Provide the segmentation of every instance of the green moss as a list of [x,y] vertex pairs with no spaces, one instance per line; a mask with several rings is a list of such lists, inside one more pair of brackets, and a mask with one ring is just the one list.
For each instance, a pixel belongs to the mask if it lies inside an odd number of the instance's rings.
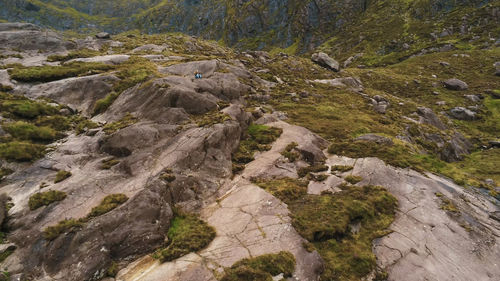
[[299,152],[293,151],[298,145],[297,143],[293,142],[289,144],[288,144],[284,151],[281,152],[282,155],[290,161],[288,162],[295,162],[300,156]]
[[233,162],[240,164],[245,164],[250,162],[254,160],[253,154],[257,151],[265,151],[271,148],[270,144],[276,140],[282,133],[282,129],[270,127],[262,125],[257,125],[253,124],[249,126],[247,131],[248,135],[247,139],[241,141],[238,149],[233,155]]
[[443,197],[443,195],[439,196],[436,194],[441,200],[442,203],[440,207],[443,210],[448,211],[454,213],[460,212],[459,211],[456,206],[450,199]]
[[36,126],[41,127],[48,127],[54,129],[52,130],[61,131],[65,131],[71,129],[71,125],[72,125],[69,119],[63,116],[57,115],[53,115],[55,116],[41,116],[36,119],[35,124]]
[[49,127],[38,127],[32,124],[21,121],[11,123],[7,123],[2,125],[3,129],[7,132],[13,137],[19,140],[26,140],[46,142],[50,142],[56,140],[58,136],[57,132],[53,129]]
[[125,128],[134,124],[138,122],[138,118],[129,113],[128,112],[123,118],[118,121],[106,124],[103,128],[104,132],[107,134],[111,134],[121,129]]
[[208,225],[203,221],[192,215],[177,215],[172,221],[167,235],[169,240],[167,246],[156,251],[154,257],[158,259],[162,262],[172,261],[189,253],[198,251],[204,248],[214,239],[216,234],[214,228]]
[[58,183],[63,181],[71,176],[72,174],[71,172],[63,170],[59,170],[54,180],[54,183]]
[[269,181],[265,180],[256,180],[255,183],[256,184],[265,190],[286,203],[294,201],[299,199],[303,197],[307,194],[307,190],[308,182],[289,178],[283,178],[285,179],[273,180]]
[[116,262],[112,261],[111,265],[110,265],[106,271],[106,276],[111,277],[116,277],[117,274],[119,270],[118,265]]
[[87,218],[90,218],[100,216],[114,209],[124,203],[128,200],[128,197],[124,194],[112,194],[105,197],[98,206],[92,208],[91,212],[87,215]]
[[65,192],[53,190],[50,191],[37,193],[36,193],[30,196],[28,203],[29,206],[31,210],[34,210],[38,208],[43,206],[47,206],[55,202],[64,200],[67,196]]
[[306,176],[311,173],[314,173],[326,171],[328,170],[328,166],[324,165],[320,164],[322,165],[316,165],[300,168],[297,172],[298,174],[301,178]]
[[23,82],[48,82],[81,75],[88,75],[100,73],[114,68],[114,66],[100,63],[72,63],[61,66],[47,66],[25,67],[21,67],[10,69],[9,73],[12,79]]
[[344,180],[351,184],[353,184],[353,185],[358,183],[362,181],[363,179],[363,178],[359,176],[349,175],[345,177]]
[[53,107],[41,102],[38,102],[23,98],[16,97],[3,95],[2,97],[3,101],[1,101],[0,109],[2,112],[6,112],[10,113],[14,115],[13,117],[23,118],[28,119],[33,119],[39,116],[48,115],[52,115],[57,114],[57,108]]
[[73,59],[80,58],[85,58],[97,56],[101,55],[100,51],[96,51],[88,49],[82,49],[78,50],[69,52],[67,55],[51,55],[47,57],[47,61],[52,62],[58,62],[56,61],[65,62]]
[[112,157],[113,158],[106,159],[101,161],[101,165],[100,168],[105,170],[109,170],[110,169],[114,166],[118,164],[119,164],[120,161]]
[[224,281],[256,281],[273,280],[272,277],[283,273],[284,278],[291,277],[295,269],[295,257],[289,252],[282,251],[276,254],[268,254],[259,256],[252,258],[247,258],[239,261],[229,268],[225,270],[225,275],[219,280]]
[[0,143],[0,158],[10,161],[25,162],[33,161],[38,159],[44,156],[45,152],[45,146],[41,145],[24,142],[13,141],[13,142],[4,143]]
[[77,135],[81,134],[91,129],[94,129],[99,127],[99,125],[91,120],[81,117],[76,117],[74,121],[75,126],[74,128]]
[[71,219],[67,219],[60,221],[57,225],[51,226],[50,226],[44,229],[43,234],[45,239],[50,241],[56,239],[60,235],[67,232],[77,231],[83,227],[83,223],[79,220]]

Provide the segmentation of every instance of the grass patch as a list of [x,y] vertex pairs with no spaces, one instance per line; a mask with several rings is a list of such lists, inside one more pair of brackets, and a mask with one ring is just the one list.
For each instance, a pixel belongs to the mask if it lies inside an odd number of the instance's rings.
[[72,63],[60,66],[51,66],[21,67],[17,67],[9,70],[9,73],[12,79],[22,82],[49,82],[82,75],[89,75],[101,73],[114,68],[114,66],[101,63]]
[[54,183],[58,183],[63,181],[71,176],[72,174],[71,172],[63,170],[59,170],[56,175],[55,180],[54,178]]
[[233,161],[237,164],[245,164],[250,162],[254,160],[254,153],[257,151],[265,151],[271,149],[270,144],[276,140],[282,133],[282,129],[276,128],[260,125],[253,124],[249,126],[248,131],[247,130],[248,135],[247,139],[241,141],[238,149],[233,155]]
[[88,49],[80,49],[82,50],[78,50],[72,51],[65,55],[51,55],[47,57],[47,61],[52,62],[65,62],[73,59],[80,58],[86,58],[93,57],[101,55],[100,51],[96,51]]
[[292,142],[286,146],[285,150],[280,153],[284,156],[284,157],[288,159],[289,162],[295,162],[300,156],[301,155],[297,152],[293,150],[296,149],[298,145],[296,142]]
[[332,174],[334,172],[340,172],[342,173],[347,172],[353,169],[354,168],[353,166],[339,165],[335,165],[331,167]]
[[55,130],[49,127],[39,127],[27,122],[21,121],[11,123],[7,123],[2,125],[3,129],[7,132],[13,137],[19,140],[29,140],[37,142],[51,142],[55,140],[60,137]]
[[107,124],[103,127],[104,132],[109,135],[121,129],[125,128],[134,124],[138,122],[138,118],[134,117],[131,113],[127,113],[123,118],[118,121]]
[[200,219],[193,215],[181,215],[177,214],[173,220],[167,234],[168,240],[168,245],[156,251],[156,252],[153,256],[163,262],[172,261],[189,253],[198,251],[204,248],[214,239],[216,234],[214,228],[210,226]]
[[272,277],[282,273],[285,278],[291,277],[295,269],[295,263],[296,265],[295,257],[289,252],[282,251],[276,254],[267,254],[252,258],[247,258],[239,261],[229,268],[225,270],[225,274],[220,281],[267,281],[273,280]]
[[41,102],[34,101],[24,98],[13,96],[7,95],[2,95],[0,98],[1,102],[0,109],[4,116],[6,112],[12,114],[5,116],[11,118],[16,118],[33,119],[39,116],[50,115],[54,115],[58,113],[58,109],[45,103]]
[[100,168],[104,170],[108,170],[112,168],[114,166],[118,164],[119,164],[120,161],[112,157],[113,158],[106,159],[101,161],[101,165]]
[[344,180],[353,185],[358,183],[362,181],[363,179],[363,178],[359,176],[349,175],[345,177]]
[[328,166],[324,165],[314,165],[312,166],[304,167],[299,169],[297,172],[299,176],[301,178],[306,176],[311,173],[314,173],[326,171],[328,170]]
[[230,116],[224,113],[216,111],[213,111],[200,116],[196,122],[199,127],[208,127],[216,124],[223,123],[228,120],[232,120]]
[[95,106],[94,104],[92,115],[94,116],[102,113],[106,111],[111,105],[118,96],[118,94],[114,92],[112,92],[105,97],[96,101]]
[[71,219],[67,219],[60,221],[57,225],[53,226],[50,226],[44,229],[43,234],[45,239],[50,241],[56,239],[60,235],[67,232],[75,231],[79,229],[81,229],[84,224],[84,223],[79,220]]
[[25,162],[33,161],[38,159],[44,156],[45,152],[45,146],[42,145],[25,142],[12,141],[7,143],[0,143],[0,158],[4,159],[8,161]]
[[[387,229],[394,219],[397,201],[385,188],[374,186],[350,186],[339,192],[333,194],[315,195],[309,195],[304,191],[305,187],[299,180],[289,179],[258,182],[257,184],[270,192],[288,205],[292,219],[292,224],[299,234],[310,242],[323,258],[325,262],[325,269],[321,276],[321,280],[339,280],[344,281],[359,280],[376,268],[376,258],[372,251],[372,241],[377,238],[388,234]],[[361,227],[357,233],[351,232],[351,225],[359,223]],[[299,196],[289,196],[289,194],[299,194]],[[288,192],[279,192],[286,189]]]
[[30,196],[28,203],[30,209],[33,210],[43,206],[47,206],[55,202],[64,200],[67,196],[65,192],[53,190],[50,191],[37,193],[36,193]]
[[128,200],[128,197],[124,194],[112,194],[105,197],[98,206],[92,208],[91,212],[87,215],[87,218],[91,218],[100,216],[114,209],[124,203]]

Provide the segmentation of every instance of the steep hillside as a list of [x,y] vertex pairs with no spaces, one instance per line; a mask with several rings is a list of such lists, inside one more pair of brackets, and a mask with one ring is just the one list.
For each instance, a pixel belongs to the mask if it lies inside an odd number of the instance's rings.
[[[464,31],[461,25],[466,24],[466,31],[487,31],[498,37],[498,27],[493,25],[498,16],[498,1],[462,0],[458,1],[442,0],[424,0],[402,1],[373,0],[333,1],[329,0],[313,1],[269,0],[236,1],[220,0],[198,1],[146,0],[126,1],[107,1],[1,0],[0,18],[12,21],[25,21],[59,29],[70,29],[89,30],[100,29],[112,32],[118,32],[133,29],[140,29],[149,33],[172,32],[181,32],[202,37],[206,39],[220,40],[229,45],[245,49],[271,49],[275,47],[286,49],[288,53],[302,52],[310,50],[334,36],[329,42],[329,47],[352,49],[365,39],[379,42],[369,47],[383,54],[402,47],[404,43],[411,43],[429,38],[430,34],[436,29],[439,36],[445,27],[454,33]],[[342,42],[340,47],[335,47],[336,42]],[[425,46],[424,42],[419,42],[420,46]]]

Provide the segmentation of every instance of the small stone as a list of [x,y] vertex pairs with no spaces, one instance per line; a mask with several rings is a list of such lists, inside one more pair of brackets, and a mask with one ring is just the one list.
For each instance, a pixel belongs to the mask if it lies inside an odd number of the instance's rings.
[[452,117],[459,120],[465,120],[469,121],[477,119],[476,118],[476,113],[470,110],[463,107],[456,107],[450,110],[450,112],[451,117]]
[[312,55],[311,60],[316,63],[324,67],[334,71],[337,72],[340,70],[340,66],[338,62],[332,58],[327,55],[326,53],[320,52]]
[[437,96],[437,95],[441,94],[439,92],[435,91],[433,91],[432,94]]
[[109,33],[105,32],[101,32],[95,35],[95,37],[99,39],[110,39],[111,37],[111,35]]
[[440,65],[446,67],[450,66],[450,63],[443,61],[439,63]]
[[473,102],[477,103],[481,101],[481,99],[476,95],[465,95],[464,97],[468,99]]
[[435,103],[437,104],[435,105],[441,106],[445,106],[446,105],[446,101],[439,101]]
[[469,89],[468,88],[468,86],[465,82],[455,78],[451,78],[453,79],[450,79],[443,81],[444,87],[450,90],[460,91]]

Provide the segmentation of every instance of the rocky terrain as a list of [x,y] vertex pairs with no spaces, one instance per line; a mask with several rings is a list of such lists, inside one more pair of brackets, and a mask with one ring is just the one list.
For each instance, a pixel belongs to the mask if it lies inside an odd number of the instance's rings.
[[[134,32],[73,37],[26,23],[0,23],[0,104],[2,128],[0,132],[2,243],[0,247],[1,280],[395,280],[499,280],[500,274],[499,142],[500,120],[499,48],[493,40],[483,47],[434,49],[409,57],[405,50],[388,54],[351,56],[341,63],[324,52],[345,48],[333,37],[309,57],[259,51],[239,52],[214,42],[175,33],[145,35]],[[204,78],[195,80],[194,72],[201,72]],[[498,41],[498,33],[486,35]],[[472,41],[471,46],[482,45],[481,41]]]

